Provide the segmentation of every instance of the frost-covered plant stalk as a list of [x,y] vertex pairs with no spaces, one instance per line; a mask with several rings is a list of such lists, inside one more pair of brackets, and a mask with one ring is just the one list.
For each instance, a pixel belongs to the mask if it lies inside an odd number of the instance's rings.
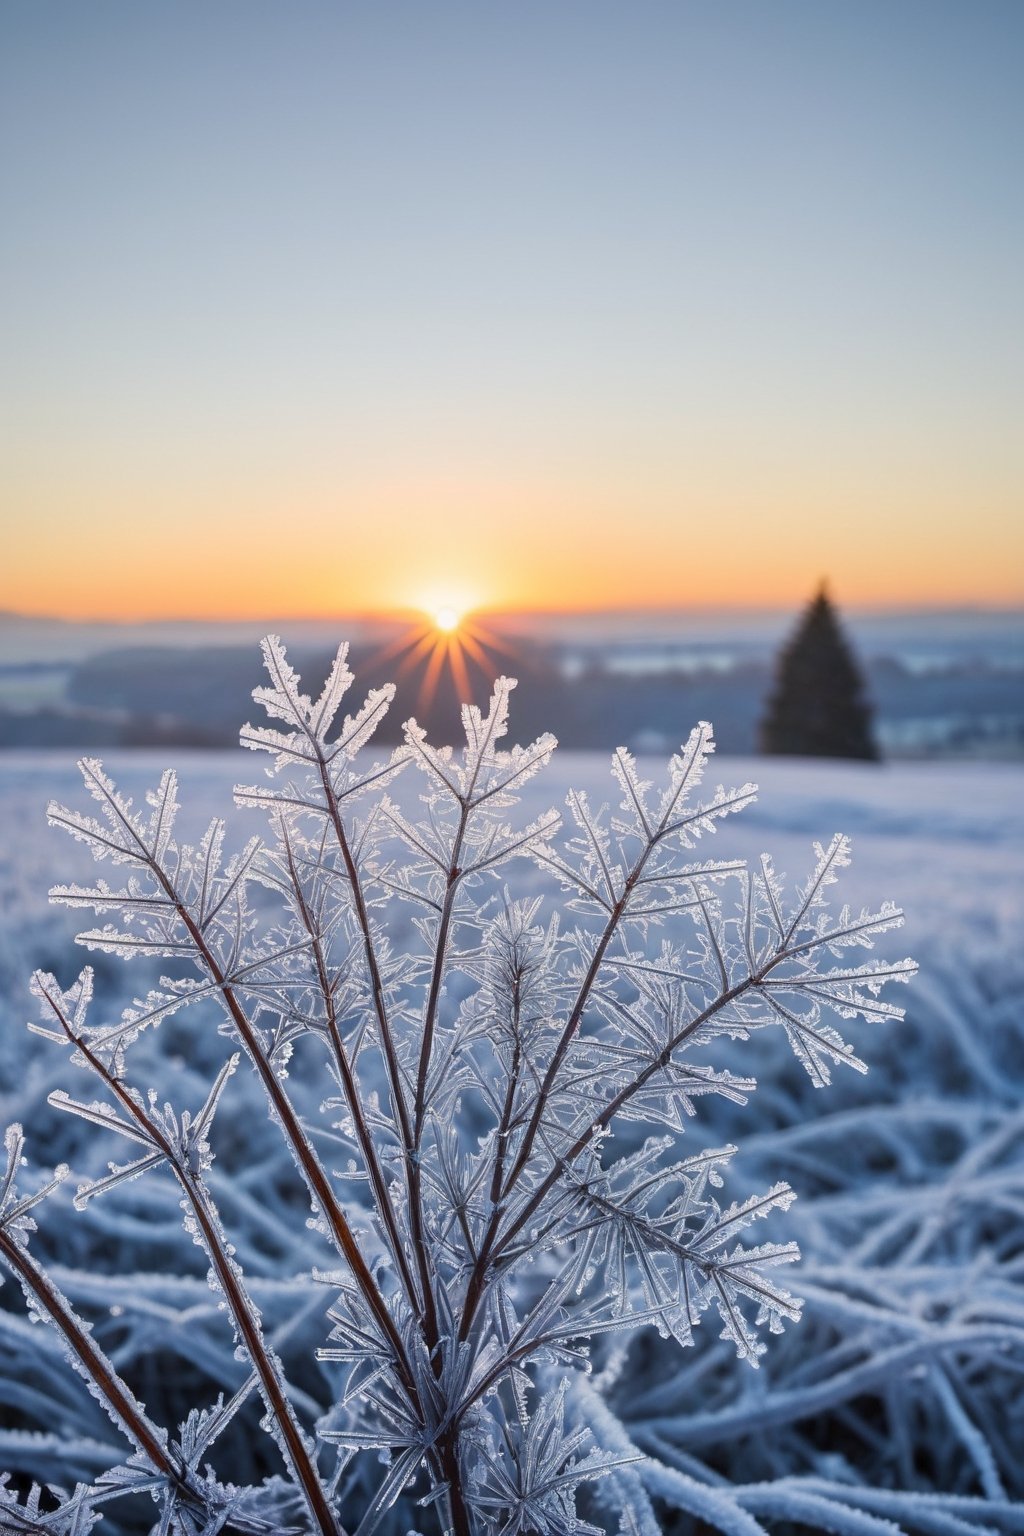
[[[733,1146],[680,1148],[680,1136],[701,1094],[742,1101],[755,1084],[713,1064],[715,1039],[777,1024],[817,1085],[837,1062],[865,1070],[826,1015],[889,1021],[901,1012],[878,996],[885,981],[908,979],[913,964],[846,960],[902,920],[897,909],[832,913],[825,898],[849,854],[843,837],[821,850],[807,884],[787,899],[766,856],[757,865],[692,859],[695,840],[753,799],[753,786],[701,793],[711,729],[699,725],[654,790],[623,749],[611,761],[621,805],[611,817],[570,792],[567,834],[554,810],[523,827],[509,818],[523,785],[549,762],[555,739],[503,750],[511,681],[497,682],[487,714],[464,708],[465,748],[433,748],[415,721],[387,763],[371,763],[364,750],[393,696],[382,688],[338,727],[339,705],[352,680],[341,648],[318,701],[307,699],[276,638],[263,644],[270,684],[254,695],[278,726],[243,728],[242,743],[273,758],[264,783],[236,789],[237,804],[265,812],[270,832],[222,864],[223,824],[215,821],[196,847],[175,842],[176,778],[167,772],[140,814],[92,760],[81,765],[98,817],[52,805],[49,818],[126,872],[124,883],[56,887],[54,899],[105,915],[79,941],[118,956],[163,956],[175,972],[116,1021],[89,1018],[90,971],[65,990],[44,973],[34,979],[46,1033],[94,1076],[98,1099],[55,1093],[51,1101],[126,1139],[130,1159],[76,1193],[77,1206],[148,1172],[177,1181],[187,1230],[204,1251],[249,1374],[233,1398],[176,1426],[154,1425],[29,1250],[30,1209],[53,1185],[19,1200],[20,1129],[11,1128],[0,1212],[0,1253],[132,1445],[130,1461],[47,1516],[18,1504],[19,1529],[85,1531],[100,1503],[135,1489],[159,1492],[162,1532],[280,1529],[280,1494],[221,1486],[209,1468],[218,1435],[254,1389],[294,1489],[297,1527],[341,1536],[371,1452],[377,1486],[360,1502],[358,1536],[368,1536],[407,1488],[424,1497],[441,1529],[558,1535],[595,1529],[576,1517],[576,1489],[612,1469],[571,1415],[565,1393],[596,1335],[650,1325],[683,1345],[709,1310],[743,1359],[757,1366],[762,1325],[776,1332],[800,1307],[774,1276],[797,1255],[793,1243],[743,1243],[744,1229],[794,1199],[784,1183],[723,1206],[717,1196]],[[321,1357],[337,1373],[336,1401],[317,1425],[302,1421],[209,1189],[211,1125],[241,1059],[257,1074],[334,1261],[320,1276],[333,1288]],[[178,1106],[131,1077],[130,1050],[141,1031],[212,997],[234,1048],[201,1105]],[[289,1091],[288,1062],[297,1049],[319,1053],[330,1079],[321,1134],[301,1120]],[[523,857],[543,869],[548,891],[520,898],[505,884]],[[408,767],[423,775],[418,812],[398,808],[389,786]],[[391,942],[407,903],[415,910],[414,945]]]

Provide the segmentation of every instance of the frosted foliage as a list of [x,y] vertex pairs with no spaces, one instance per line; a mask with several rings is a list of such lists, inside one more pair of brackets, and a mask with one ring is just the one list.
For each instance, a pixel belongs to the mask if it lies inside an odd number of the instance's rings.
[[[82,1531],[120,1499],[155,1497],[159,1532],[389,1530],[416,1498],[424,1528],[517,1536],[651,1530],[654,1518],[636,1466],[642,1454],[588,1384],[594,1350],[609,1381],[632,1340],[653,1335],[689,1347],[704,1324],[748,1366],[758,1368],[770,1335],[799,1320],[802,1305],[781,1279],[798,1250],[785,1229],[794,1190],[778,1177],[749,1192],[726,1191],[735,1146],[701,1141],[702,1100],[742,1109],[756,1084],[736,1066],[753,1034],[773,1029],[818,1087],[841,1065],[865,1070],[846,1036],[855,1020],[887,1024],[903,1016],[882,991],[914,973],[910,960],[877,960],[864,952],[903,919],[894,907],[837,910],[831,896],[850,851],[845,837],[815,848],[809,877],[790,895],[768,861],[715,860],[706,846],[721,822],[753,801],[754,786],[706,786],[712,731],[701,723],[653,785],[623,749],[612,757],[611,810],[573,790],[565,807],[524,818],[519,794],[551,759],[555,738],[506,745],[512,681],[498,679],[487,709],[463,708],[464,747],[434,747],[413,719],[398,750],[376,762],[368,748],[394,690],[375,690],[353,714],[339,718],[352,679],[341,647],[319,698],[306,697],[279,640],[263,642],[268,682],[253,695],[273,724],[243,726],[241,743],[269,762],[263,778],[235,790],[244,821],[261,812],[265,826],[225,858],[225,823],[216,819],[194,846],[176,838],[177,785],[171,772],[137,809],[94,760],[81,764],[90,812],[50,805],[49,818],[118,869],[118,881],[56,886],[55,900],[98,915],[78,942],[106,956],[157,961],[168,973],[114,1019],[93,1005],[89,969],[66,989],[42,971],[34,979],[40,1032],[93,1078],[89,1093],[54,1088],[48,1102],[111,1137],[108,1171],[77,1184],[79,1210],[138,1181],[175,1188],[186,1233],[201,1250],[243,1383],[228,1401],[196,1406],[182,1424],[155,1425],[30,1250],[34,1209],[67,1170],[26,1197],[16,1192],[24,1139],[11,1128],[0,1212],[0,1256],[60,1338],[129,1445],[123,1465],[71,1493],[0,1497],[8,1529]],[[329,1373],[333,1401],[323,1413],[283,1357],[230,1235],[238,1196],[215,1197],[218,1112],[235,1094],[245,1064],[308,1195],[308,1232],[294,1240],[322,1299],[314,1369]],[[138,1077],[142,1039],[167,1020],[207,1041],[212,1008],[229,1043],[203,1094],[189,1102]],[[255,1397],[274,1475],[241,1490],[216,1478],[218,1442]],[[288,1075],[311,1062],[322,1083],[320,1120],[296,1106]],[[400,773],[418,777],[416,809],[391,789]],[[762,1528],[736,1507],[733,1530]]]

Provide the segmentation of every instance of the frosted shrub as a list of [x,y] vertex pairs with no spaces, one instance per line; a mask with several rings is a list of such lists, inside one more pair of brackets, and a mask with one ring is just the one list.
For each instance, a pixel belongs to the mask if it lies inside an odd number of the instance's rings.
[[[511,682],[496,683],[488,713],[464,708],[465,748],[434,748],[414,720],[388,762],[372,762],[365,750],[394,693],[381,688],[338,727],[338,707],[352,680],[341,647],[320,698],[311,703],[276,638],[263,644],[269,683],[253,695],[277,725],[243,727],[242,744],[273,759],[263,782],[236,788],[238,806],[264,813],[270,831],[223,863],[224,825],[215,820],[196,847],[175,842],[176,781],[169,771],[137,812],[93,760],[81,764],[98,816],[51,805],[49,819],[124,871],[123,882],[57,886],[54,899],[101,915],[79,942],[122,957],[159,956],[172,972],[114,1022],[90,1017],[91,972],[65,989],[44,972],[34,978],[43,1032],[91,1074],[97,1098],[57,1091],[50,1101],[127,1143],[127,1159],[76,1191],[77,1208],[141,1175],[176,1180],[187,1233],[203,1249],[247,1376],[229,1401],[197,1406],[182,1425],[155,1424],[31,1252],[32,1210],[68,1172],[21,1196],[22,1130],[10,1127],[0,1203],[0,1255],[131,1445],[129,1459],[87,1489],[23,1502],[0,1486],[4,1529],[85,1532],[113,1500],[148,1490],[159,1502],[159,1532],[296,1530],[369,1536],[402,1496],[421,1499],[421,1523],[445,1530],[550,1536],[597,1529],[575,1514],[579,1486],[621,1472],[621,1460],[591,1442],[571,1396],[599,1334],[649,1327],[685,1346],[707,1315],[750,1366],[800,1306],[777,1276],[797,1255],[793,1242],[749,1241],[744,1232],[794,1199],[784,1182],[725,1205],[719,1194],[734,1146],[692,1146],[680,1137],[704,1094],[743,1102],[755,1083],[714,1065],[716,1039],[777,1025],[817,1086],[837,1063],[865,1070],[828,1016],[888,1021],[901,1011],[879,997],[885,981],[907,981],[914,966],[847,957],[902,921],[897,909],[833,913],[826,900],[849,851],[843,837],[818,850],[811,877],[788,899],[766,856],[755,865],[693,858],[695,842],[753,799],[754,786],[701,791],[712,735],[699,725],[655,789],[622,749],[611,760],[619,806],[612,815],[570,792],[567,830],[554,810],[523,826],[513,816],[520,788],[550,760],[554,738],[503,750]],[[310,1216],[324,1243],[325,1320],[320,1358],[337,1383],[332,1407],[315,1425],[299,1410],[210,1192],[211,1132],[241,1062],[258,1076],[273,1120],[308,1191]],[[203,1104],[178,1104],[132,1076],[132,1046],[141,1034],[204,999],[216,999],[231,1048]],[[217,1481],[217,1438],[253,1391],[264,1401],[263,1428],[279,1447],[283,1477],[243,1490]],[[301,1120],[287,1076],[296,1051],[318,1054],[327,1084],[320,1129]],[[423,776],[418,813],[402,812],[388,788],[407,769]],[[509,885],[524,858],[544,872],[518,897]],[[415,942],[393,942],[411,904]]]

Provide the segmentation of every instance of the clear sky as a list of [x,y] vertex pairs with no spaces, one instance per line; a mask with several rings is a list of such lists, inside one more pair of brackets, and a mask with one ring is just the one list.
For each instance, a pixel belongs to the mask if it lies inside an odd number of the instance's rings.
[[4,521],[0,607],[78,616],[331,614],[434,602],[557,608],[796,603],[826,574],[843,602],[888,604],[1024,602],[1024,21],[1022,0],[515,0],[330,0],[177,0],[6,0],[0,11],[0,505]]

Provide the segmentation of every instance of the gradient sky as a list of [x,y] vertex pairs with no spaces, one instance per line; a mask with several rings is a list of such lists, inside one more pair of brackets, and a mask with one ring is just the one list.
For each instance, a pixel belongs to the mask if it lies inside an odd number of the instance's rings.
[[332,614],[433,602],[567,608],[799,602],[822,574],[848,603],[1024,602],[1024,17],[1021,0],[701,0],[521,0],[138,4],[135,0],[6,0],[0,12],[0,493],[4,522],[0,607],[77,616]]

